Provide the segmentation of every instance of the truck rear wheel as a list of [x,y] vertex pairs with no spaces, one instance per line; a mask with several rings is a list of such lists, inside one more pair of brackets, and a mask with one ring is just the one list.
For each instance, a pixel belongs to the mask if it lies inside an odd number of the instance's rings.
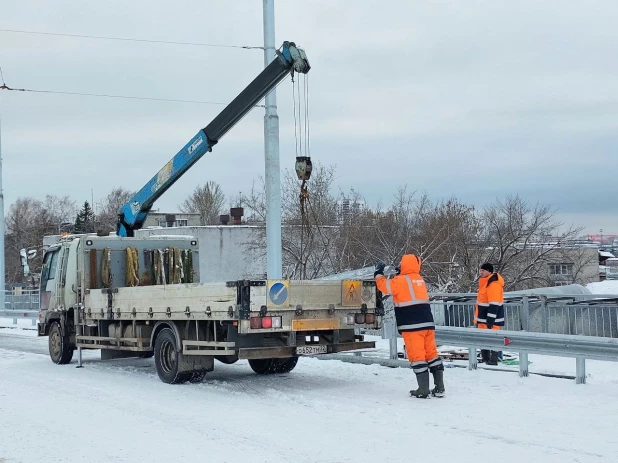
[[59,322],[53,322],[50,327],[49,332],[48,344],[50,357],[55,364],[68,364],[72,360],[73,354],[73,350],[70,345],[69,337],[64,335],[62,332],[61,326]]
[[204,378],[206,374],[206,371],[194,371],[189,378],[189,382],[192,383],[201,383]]
[[289,358],[261,359],[255,359],[249,360],[249,365],[255,373],[262,375],[266,374],[285,373],[291,372],[296,366],[298,361],[298,357],[291,357]]
[[159,377],[164,383],[173,384],[183,383],[188,380],[190,375],[179,372],[179,355],[175,336],[171,329],[165,328],[157,336],[154,349],[155,355],[155,365]]

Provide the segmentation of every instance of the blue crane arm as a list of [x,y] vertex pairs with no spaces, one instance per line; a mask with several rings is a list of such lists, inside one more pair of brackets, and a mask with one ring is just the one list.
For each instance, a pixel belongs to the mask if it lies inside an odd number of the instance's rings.
[[291,72],[306,73],[311,69],[309,63],[303,50],[296,47],[293,42],[284,42],[275,59],[228,105],[203,129],[198,132],[153,178],[121,208],[118,218],[117,235],[123,237],[134,236],[134,231],[142,227],[155,201],[160,197],[194,164],[206,153],[212,151],[212,147],[263,98]]

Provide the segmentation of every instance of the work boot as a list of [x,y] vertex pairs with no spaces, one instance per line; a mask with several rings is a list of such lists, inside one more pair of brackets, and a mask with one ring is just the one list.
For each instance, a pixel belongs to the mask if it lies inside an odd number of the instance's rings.
[[444,397],[445,393],[445,388],[443,378],[444,370],[440,369],[433,372],[434,387],[431,391],[431,395],[435,397]]
[[488,350],[483,350],[485,349],[481,350],[481,363],[486,363],[489,361],[490,355],[490,351]]
[[423,372],[416,374],[418,385],[418,389],[410,391],[410,396],[418,398],[426,398],[430,395],[429,384],[429,371],[427,370]]
[[489,360],[488,358],[487,365],[493,366],[497,366],[498,364],[498,352],[496,351],[490,351]]

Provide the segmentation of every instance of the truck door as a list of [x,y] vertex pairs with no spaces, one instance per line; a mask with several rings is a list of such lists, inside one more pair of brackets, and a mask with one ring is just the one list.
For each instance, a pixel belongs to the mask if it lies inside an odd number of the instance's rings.
[[56,247],[48,250],[45,254],[41,273],[40,292],[40,310],[48,310],[53,307],[55,307],[55,295],[56,289],[57,269],[60,247]]

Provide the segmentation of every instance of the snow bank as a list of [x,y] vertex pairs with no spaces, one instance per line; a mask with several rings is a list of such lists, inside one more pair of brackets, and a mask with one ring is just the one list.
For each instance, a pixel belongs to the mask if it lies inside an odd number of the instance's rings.
[[596,282],[587,284],[586,287],[594,294],[614,294],[618,295],[618,280],[607,280],[600,282]]

